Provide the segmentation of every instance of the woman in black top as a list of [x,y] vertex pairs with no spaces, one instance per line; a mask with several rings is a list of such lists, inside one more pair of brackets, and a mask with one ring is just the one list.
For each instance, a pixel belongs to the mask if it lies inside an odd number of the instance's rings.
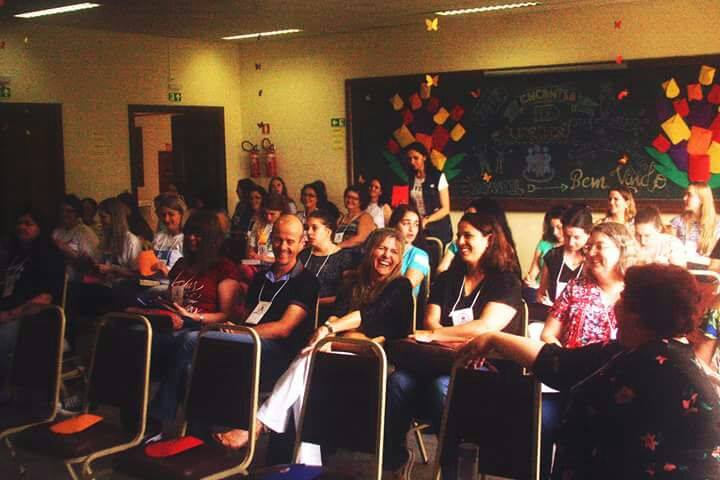
[[[414,336],[418,342],[447,341],[466,341],[482,333],[490,331],[507,331],[513,333],[521,333],[522,327],[516,315],[521,303],[521,283],[515,254],[496,218],[486,214],[471,213],[463,216],[458,225],[457,241],[459,250],[448,271],[441,273],[433,284],[425,316],[425,330],[417,331]],[[424,375],[398,368],[388,379],[388,422],[386,426],[385,462],[391,470],[407,471],[413,458],[405,446],[405,438],[413,417],[429,417],[439,430],[440,421],[449,382],[449,373],[438,376],[432,373]]]
[[625,289],[615,307],[618,324],[618,340],[571,349],[494,331],[477,337],[461,353],[461,357],[471,363],[492,351],[532,369],[540,381],[569,394],[569,401],[557,440],[557,452],[552,475],[552,479],[628,479],[651,478],[720,479],[720,398],[700,366],[685,336],[696,328],[700,295],[696,282],[686,270],[678,266],[650,264],[630,268],[625,275]]
[[419,142],[413,142],[404,149],[410,173],[409,178],[409,203],[417,208],[421,215],[425,236],[437,237],[445,244],[452,240],[452,228],[450,220],[450,192],[447,180],[444,174],[437,170],[429,160],[429,153],[423,144]]
[[[355,278],[351,280],[338,296],[334,311],[329,320],[317,329],[308,345],[294,361],[276,384],[271,395],[258,411],[257,433],[267,429],[284,433],[291,411],[295,410],[298,421],[306,379],[308,355],[319,341],[328,336],[341,333],[364,338],[384,337],[388,340],[402,338],[410,332],[412,320],[412,288],[409,280],[399,275],[405,241],[395,229],[378,229],[371,234],[367,243],[367,252],[356,272]],[[248,432],[244,430],[232,430],[217,436],[218,441],[231,448],[242,448],[248,441]],[[303,443],[300,449],[298,462],[313,465],[321,464],[319,446]]]

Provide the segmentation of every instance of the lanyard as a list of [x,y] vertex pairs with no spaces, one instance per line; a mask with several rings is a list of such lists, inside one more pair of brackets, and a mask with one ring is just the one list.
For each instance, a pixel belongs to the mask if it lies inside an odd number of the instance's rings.
[[339,233],[344,234],[353,222],[357,219],[362,215],[363,211],[362,211],[354,217],[351,218],[344,226],[344,227],[341,232],[337,232]]
[[[272,297],[270,301],[270,304],[272,304],[276,297],[285,286],[288,282],[290,278],[287,278],[282,285],[275,293]],[[258,303],[262,302],[261,297],[264,289],[265,283],[265,279],[258,295]]]
[[[560,280],[561,274],[565,265],[565,256],[563,253],[563,258],[556,280],[556,285],[563,283],[567,284],[569,282],[560,282]],[[584,265],[584,261],[583,263],[581,263],[575,277],[577,279],[581,273]]]
[[[335,254],[333,253],[330,254],[328,254],[318,270],[315,274],[317,278],[318,277],[328,261],[331,255]],[[310,261],[313,256],[312,252],[310,250],[308,258],[304,264],[304,267],[307,268]]]
[[[456,307],[459,302],[464,291],[465,279],[465,277],[463,277],[463,282],[456,301],[453,306],[451,310],[450,315],[454,312]],[[469,308],[472,309],[474,306],[479,296],[479,295],[483,289],[484,284],[484,280],[480,286],[480,287],[473,300]]]

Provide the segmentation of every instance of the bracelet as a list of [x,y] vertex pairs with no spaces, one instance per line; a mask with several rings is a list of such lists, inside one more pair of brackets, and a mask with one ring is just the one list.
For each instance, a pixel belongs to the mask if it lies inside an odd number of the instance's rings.
[[334,334],[335,332],[335,330],[331,323],[328,321],[321,325],[325,327],[328,329],[328,330],[330,334]]

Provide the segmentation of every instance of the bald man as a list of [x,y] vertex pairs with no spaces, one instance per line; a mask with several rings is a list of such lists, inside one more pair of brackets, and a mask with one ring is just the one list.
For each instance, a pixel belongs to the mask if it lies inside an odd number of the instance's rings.
[[245,302],[249,314],[244,324],[254,327],[262,340],[261,381],[263,388],[271,387],[306,343],[313,328],[316,301],[319,289],[319,284],[314,274],[304,269],[302,263],[297,261],[297,255],[302,248],[304,228],[302,222],[294,215],[285,214],[279,217],[273,227],[271,239],[275,260],[269,270],[257,273],[254,277],[248,290]]

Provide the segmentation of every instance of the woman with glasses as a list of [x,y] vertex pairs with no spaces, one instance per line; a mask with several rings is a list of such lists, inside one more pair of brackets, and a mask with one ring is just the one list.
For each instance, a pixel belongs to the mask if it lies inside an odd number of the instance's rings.
[[365,210],[369,202],[369,198],[366,189],[361,186],[353,185],[346,188],[344,195],[344,201],[347,213],[340,217],[334,239],[336,244],[342,248],[352,249],[361,246],[365,241],[370,233],[376,228],[371,216]]

